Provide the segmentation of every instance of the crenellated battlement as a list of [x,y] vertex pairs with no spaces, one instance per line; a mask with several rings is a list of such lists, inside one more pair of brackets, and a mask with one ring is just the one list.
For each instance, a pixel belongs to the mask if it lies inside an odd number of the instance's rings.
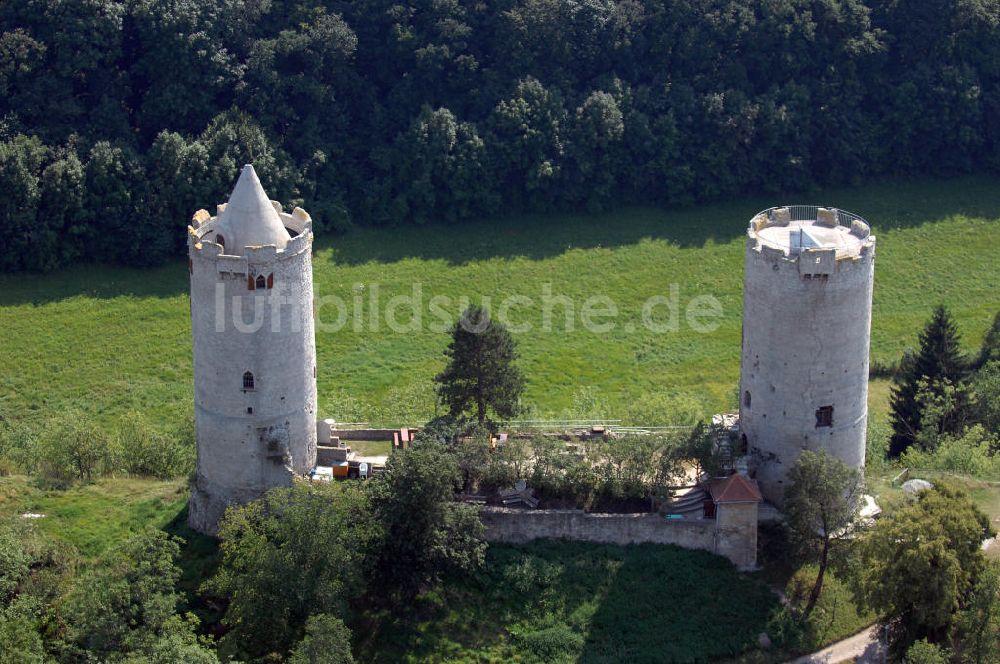
[[225,209],[225,203],[218,206],[216,216],[212,216],[204,209],[198,210],[192,217],[191,223],[188,227],[188,236],[189,252],[192,258],[196,256],[207,259],[215,259],[222,256],[229,257],[242,257],[252,264],[288,259],[310,248],[312,241],[312,220],[310,215],[300,207],[296,207],[291,213],[283,212],[280,202],[270,201],[283,225],[292,236],[281,250],[274,244],[246,246],[238,253],[217,241],[219,226],[219,216]]
[[796,205],[769,208],[754,215],[748,224],[747,235],[748,248],[756,251],[763,260],[776,263],[802,263],[829,265],[856,262],[873,256],[876,239],[871,233],[869,224],[859,216],[836,208],[815,206]]

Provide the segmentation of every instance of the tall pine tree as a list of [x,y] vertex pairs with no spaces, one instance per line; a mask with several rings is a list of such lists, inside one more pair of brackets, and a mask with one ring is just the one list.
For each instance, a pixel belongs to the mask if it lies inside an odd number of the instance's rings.
[[441,402],[449,408],[451,415],[456,417],[472,412],[479,423],[484,425],[491,413],[499,418],[512,418],[519,410],[519,400],[525,384],[523,376],[515,363],[517,356],[515,343],[506,327],[490,318],[489,312],[477,305],[470,305],[452,329],[452,340],[444,353],[450,360],[445,370],[435,377]]
[[994,361],[1000,361],[1000,311],[998,311],[993,320],[992,324],[986,333],[977,359],[975,369],[980,369],[989,362]]
[[921,428],[921,414],[918,399],[918,383],[923,377],[933,390],[946,379],[956,385],[966,377],[969,367],[968,361],[960,347],[960,335],[945,305],[938,305],[919,337],[920,348],[916,354],[908,353],[903,356],[892,390],[890,406],[893,434],[890,444],[890,456],[897,457],[912,444]]

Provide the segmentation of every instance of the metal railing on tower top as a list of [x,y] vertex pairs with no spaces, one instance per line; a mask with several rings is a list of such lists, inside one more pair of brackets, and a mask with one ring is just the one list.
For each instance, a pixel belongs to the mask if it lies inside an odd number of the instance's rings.
[[851,228],[853,221],[857,220],[870,227],[867,221],[862,217],[853,213],[831,206],[803,205],[782,205],[765,209],[752,216],[751,219],[755,219],[761,215],[765,215],[770,219],[774,219],[774,213],[778,210],[788,209],[791,221],[815,221],[821,209],[830,210],[835,213],[839,225]]

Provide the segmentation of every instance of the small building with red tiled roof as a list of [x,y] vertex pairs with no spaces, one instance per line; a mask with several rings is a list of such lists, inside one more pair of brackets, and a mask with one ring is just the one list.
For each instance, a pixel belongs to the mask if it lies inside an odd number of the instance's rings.
[[764,501],[757,482],[739,473],[735,473],[724,478],[716,478],[709,481],[707,488],[715,504],[724,503],[758,503]]
[[743,569],[754,569],[756,565],[758,506],[763,500],[762,494],[756,481],[737,472],[726,477],[709,480],[704,486],[710,497],[705,506],[705,516],[709,518],[714,515],[716,522],[716,552],[727,557]]

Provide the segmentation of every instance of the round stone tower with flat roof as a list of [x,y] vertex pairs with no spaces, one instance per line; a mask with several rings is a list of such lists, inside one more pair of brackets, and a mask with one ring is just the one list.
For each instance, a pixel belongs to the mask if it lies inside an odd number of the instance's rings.
[[787,475],[803,450],[824,450],[853,467],[862,468],[865,462],[871,309],[873,288],[875,241],[868,224],[858,216],[837,209],[808,206],[789,206],[766,210],[752,217],[748,228],[745,262],[743,330],[740,387],[740,418],[741,444],[748,456],[749,466],[767,499],[781,506]]
[[199,532],[214,534],[227,505],[252,501],[272,487],[290,485],[294,476],[308,473],[315,466],[317,438],[315,417],[317,397],[311,256],[312,228],[310,216],[299,207],[287,214],[277,202],[269,201],[252,166],[245,166],[227,204],[218,206],[216,217],[199,209],[188,231],[197,449],[197,467],[189,507],[189,525]]

